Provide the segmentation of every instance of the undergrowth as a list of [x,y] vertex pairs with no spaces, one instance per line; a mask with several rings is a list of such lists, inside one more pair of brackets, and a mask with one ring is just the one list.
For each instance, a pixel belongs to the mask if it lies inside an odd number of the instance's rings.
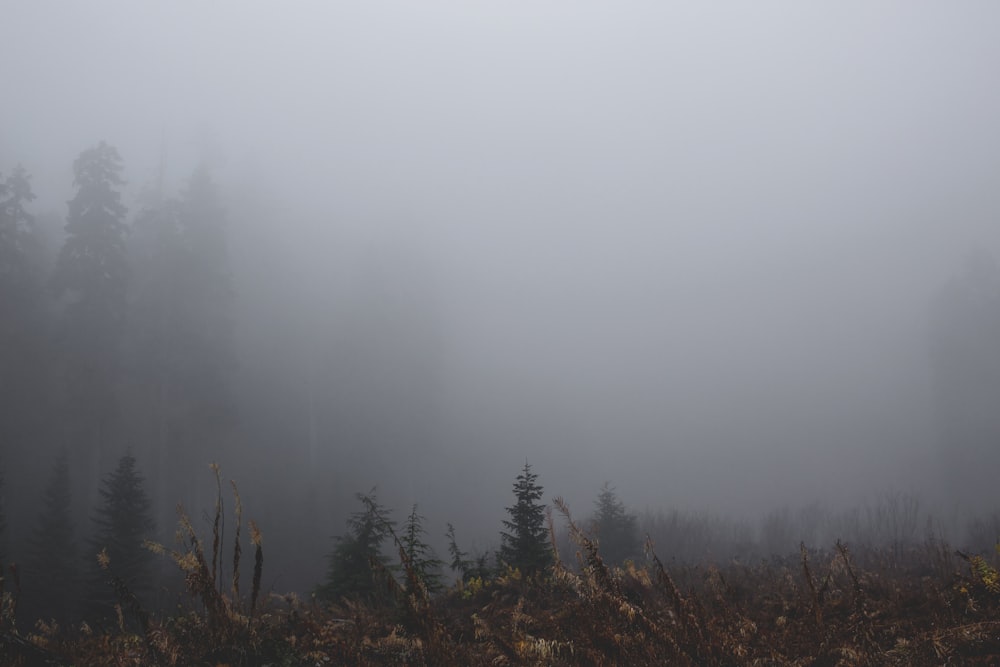
[[[338,599],[328,605],[290,595],[261,597],[263,541],[256,524],[247,523],[254,558],[249,592],[241,588],[243,505],[233,483],[235,528],[228,575],[224,574],[223,497],[218,468],[213,466],[218,492],[211,539],[200,538],[184,510],[179,508],[178,546],[147,545],[182,572],[190,603],[168,615],[149,614],[114,573],[114,562],[104,562],[119,599],[117,628],[98,631],[84,625],[69,630],[40,622],[31,633],[19,634],[14,623],[17,606],[16,569],[8,569],[0,580],[0,655],[5,665],[139,666],[456,665],[879,665],[998,664],[1000,660],[1000,571],[984,556],[953,551],[938,540],[889,549],[835,542],[829,549],[811,549],[802,543],[797,557],[741,562],[665,565],[648,539],[644,559],[613,567],[603,559],[598,539],[579,526],[562,500],[554,500],[575,551],[571,559],[556,558],[553,567],[530,576],[510,568],[484,576],[480,572],[433,596],[398,535],[391,533],[398,555],[398,571],[373,558],[371,571],[387,595],[371,600]],[[553,518],[548,520],[555,545]]]

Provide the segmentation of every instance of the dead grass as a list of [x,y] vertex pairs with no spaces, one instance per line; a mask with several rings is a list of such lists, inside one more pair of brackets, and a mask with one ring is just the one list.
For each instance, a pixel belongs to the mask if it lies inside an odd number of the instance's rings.
[[163,617],[146,614],[126,589],[119,590],[121,614],[137,616],[141,633],[129,632],[125,622],[114,632],[95,632],[84,626],[69,631],[41,623],[31,635],[18,635],[9,617],[17,609],[10,578],[0,581],[4,601],[0,645],[3,664],[102,665],[589,665],[877,665],[1000,664],[1000,574],[985,558],[956,553],[938,540],[905,548],[851,548],[839,541],[826,550],[810,550],[802,543],[798,558],[665,566],[649,541],[645,561],[612,568],[603,560],[598,544],[579,528],[562,500],[554,501],[575,550],[575,558],[558,559],[549,571],[529,578],[512,569],[486,580],[457,585],[432,597],[398,542],[400,575],[372,563],[389,594],[381,605],[345,601],[323,606],[288,595],[260,599],[263,541],[256,524],[247,524],[255,561],[250,595],[240,595],[242,504],[233,486],[235,521],[231,576],[224,576],[221,481],[211,537],[203,541],[183,511],[179,513],[180,545],[173,550],[151,545],[183,571],[191,608]]

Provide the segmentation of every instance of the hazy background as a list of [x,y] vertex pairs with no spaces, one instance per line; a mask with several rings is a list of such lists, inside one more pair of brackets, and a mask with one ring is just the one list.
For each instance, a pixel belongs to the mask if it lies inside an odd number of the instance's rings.
[[208,163],[225,194],[236,301],[241,454],[222,469],[243,482],[247,512],[281,538],[283,511],[318,525],[316,570],[356,493],[378,485],[385,502],[401,510],[418,501],[436,532],[449,520],[472,540],[494,540],[514,476],[528,458],[546,489],[585,511],[606,479],[633,508],[681,507],[744,515],[817,500],[841,507],[890,487],[915,491],[947,508],[956,502],[939,481],[941,441],[933,416],[928,350],[929,306],[974,249],[1000,253],[1000,39],[1000,5],[990,2],[703,3],[699,2],[139,3],[9,2],[3,10],[0,170],[21,163],[33,174],[37,213],[64,221],[76,154],[103,139],[117,147],[125,162],[129,210],[150,187],[178,188],[198,162]]

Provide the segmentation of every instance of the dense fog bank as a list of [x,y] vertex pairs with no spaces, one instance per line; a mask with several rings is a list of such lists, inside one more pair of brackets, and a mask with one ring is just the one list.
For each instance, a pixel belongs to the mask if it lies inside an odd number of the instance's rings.
[[[275,586],[307,590],[323,576],[324,557],[362,493],[372,489],[401,516],[417,502],[439,549],[449,520],[468,544],[493,549],[515,475],[529,460],[547,491],[586,514],[606,480],[635,511],[708,513],[754,524],[771,513],[818,503],[835,513],[878,501],[888,490],[921,496],[924,508],[945,519],[992,511],[1000,394],[1000,189],[1000,89],[995,85],[1000,49],[991,31],[1000,9],[985,3],[943,8],[926,2],[791,8],[772,2],[724,9],[660,3],[458,7],[447,4],[277,7],[261,3],[175,3],[161,8],[107,1],[57,7],[23,1],[7,8],[0,57],[11,66],[0,116],[2,460],[8,554],[23,558],[56,457],[68,453],[79,539],[86,538],[102,480],[128,450],[145,478],[160,535],[171,540],[177,501],[199,521],[216,500],[209,462],[218,461],[273,544]],[[72,250],[97,200],[107,206],[108,256],[117,264],[105,279],[73,264],[89,255]],[[86,154],[114,173],[92,194],[80,169]],[[17,199],[20,172],[34,197]]]

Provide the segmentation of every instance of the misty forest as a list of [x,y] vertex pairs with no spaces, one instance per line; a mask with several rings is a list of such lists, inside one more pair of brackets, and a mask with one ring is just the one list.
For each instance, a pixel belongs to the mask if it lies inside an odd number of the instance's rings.
[[1000,659],[1000,43],[1000,5],[988,2],[787,3],[593,2],[485,3],[13,2],[2,6],[4,83],[0,130],[0,665],[996,665]]

